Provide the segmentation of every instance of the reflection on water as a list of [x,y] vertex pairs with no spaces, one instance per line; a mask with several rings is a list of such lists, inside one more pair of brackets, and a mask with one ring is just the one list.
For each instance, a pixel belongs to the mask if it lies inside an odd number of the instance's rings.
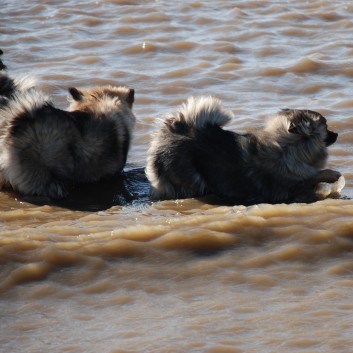
[[[68,199],[54,202],[46,199],[22,197],[9,191],[0,192],[0,351],[8,352],[137,352],[350,352],[352,345],[352,282],[353,152],[352,46],[353,4],[348,1],[262,1],[250,0],[190,1],[92,0],[72,1],[15,0],[2,3],[0,27],[0,46],[4,51],[4,60],[13,75],[33,74],[59,107],[67,107],[67,86],[86,87],[105,84],[123,84],[136,89],[135,113],[138,119],[126,170],[121,177],[75,188]],[[283,107],[318,110],[327,118],[329,127],[339,133],[338,142],[329,148],[329,167],[343,173],[347,182],[340,199],[330,199],[307,205],[284,205],[226,206],[207,198],[150,202],[148,192],[149,186],[143,172],[150,135],[157,129],[158,118],[171,111],[190,95],[215,94],[237,116],[228,128],[241,132],[261,129],[267,117]]]
[[28,196],[17,195],[21,201],[28,202],[37,205],[52,205],[74,210],[89,211],[99,211],[107,209],[117,205],[122,206],[127,206],[136,204],[141,206],[150,201],[149,195],[150,191],[150,185],[145,174],[144,168],[138,167],[126,166],[124,172],[120,175],[94,183],[76,185],[71,191],[67,198],[55,200],[44,197]]

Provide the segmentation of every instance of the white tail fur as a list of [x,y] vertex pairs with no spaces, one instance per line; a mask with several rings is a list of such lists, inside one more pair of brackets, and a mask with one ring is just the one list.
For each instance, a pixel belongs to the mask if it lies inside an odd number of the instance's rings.
[[19,91],[23,92],[31,89],[37,86],[37,80],[34,76],[28,75],[25,76],[17,78],[14,78],[14,82],[16,87],[16,90]]
[[182,105],[179,110],[178,115],[178,119],[185,119],[186,124],[195,128],[200,129],[204,128],[208,125],[212,125],[223,126],[227,124],[234,116],[232,112],[224,108],[223,104],[220,99],[210,96],[202,96],[200,97],[192,97],[188,98],[187,102]]
[[2,122],[9,122],[12,118],[17,116],[25,112],[30,112],[37,108],[38,108],[49,102],[50,102],[49,97],[40,91],[36,90],[31,90],[23,92],[17,92],[9,102],[4,107],[0,108],[0,114]]

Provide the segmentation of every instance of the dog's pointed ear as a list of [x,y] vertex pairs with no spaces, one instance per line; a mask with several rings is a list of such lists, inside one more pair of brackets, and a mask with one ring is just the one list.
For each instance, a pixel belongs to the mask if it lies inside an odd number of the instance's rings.
[[129,89],[129,90],[126,96],[126,102],[129,104],[130,108],[131,108],[134,102],[135,97],[135,93],[134,89]]
[[74,87],[70,87],[68,90],[72,97],[75,101],[79,101],[82,100],[83,94],[83,93],[78,90],[78,89]]
[[288,132],[296,134],[300,134],[300,132],[298,126],[297,126],[292,122],[291,122],[289,127]]

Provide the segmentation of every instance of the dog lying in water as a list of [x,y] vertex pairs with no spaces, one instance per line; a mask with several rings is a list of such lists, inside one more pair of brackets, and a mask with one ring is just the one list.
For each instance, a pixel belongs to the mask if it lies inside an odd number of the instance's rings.
[[7,75],[5,65],[0,61],[0,187],[11,187],[25,195],[46,196],[52,198],[62,198],[67,196],[69,186],[78,183],[94,182],[121,172],[125,164],[135,120],[132,110],[134,99],[134,90],[126,87],[105,86],[81,90],[74,88],[69,89],[72,99],[68,111],[56,108],[48,97],[29,79],[13,79]]
[[191,98],[177,110],[177,112],[167,117],[151,143],[148,153],[146,173],[152,185],[152,198],[157,199],[167,199],[197,197],[212,194],[230,203],[248,205],[262,203],[312,202],[316,200],[315,189],[319,182],[336,182],[341,174],[331,170],[322,170],[325,166],[328,154],[326,148],[335,142],[338,135],[327,128],[326,119],[319,113],[308,110],[283,109],[273,118],[264,129],[254,133],[240,134],[222,129],[233,117],[232,113],[224,108],[220,100],[212,97]]

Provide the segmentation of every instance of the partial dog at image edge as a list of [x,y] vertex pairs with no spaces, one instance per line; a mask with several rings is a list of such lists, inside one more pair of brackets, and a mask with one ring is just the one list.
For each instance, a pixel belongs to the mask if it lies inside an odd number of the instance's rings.
[[[328,157],[327,147],[336,141],[338,134],[327,129],[326,119],[318,112],[307,110],[286,109],[282,110],[268,122],[267,126],[255,133],[240,134],[221,128],[233,119],[233,113],[225,109],[221,101],[213,96],[195,98],[191,97],[173,114],[167,116],[152,139],[148,153],[146,174],[151,184],[151,195],[153,199],[169,199],[198,197],[211,194],[215,195],[228,203],[248,205],[262,203],[312,202],[328,196],[332,193],[337,193],[344,187],[344,177],[338,172],[324,168]],[[322,181],[330,186],[319,188]]]
[[79,90],[70,87],[71,101],[68,111],[56,108],[48,97],[29,79],[13,79],[7,75],[5,65],[1,61],[0,83],[0,187],[10,187],[25,195],[46,196],[52,198],[65,198],[68,194],[68,188],[75,184],[92,182],[119,174],[125,165],[136,118],[131,110],[134,100],[134,90],[126,87],[105,86]]
[[3,56],[3,52],[0,48],[0,107],[5,105],[12,99],[13,99],[15,94],[20,92],[24,92],[29,90],[37,85],[36,79],[33,76],[29,75],[17,78],[13,78],[8,76],[6,72],[7,67],[4,64],[1,59],[2,54]]

